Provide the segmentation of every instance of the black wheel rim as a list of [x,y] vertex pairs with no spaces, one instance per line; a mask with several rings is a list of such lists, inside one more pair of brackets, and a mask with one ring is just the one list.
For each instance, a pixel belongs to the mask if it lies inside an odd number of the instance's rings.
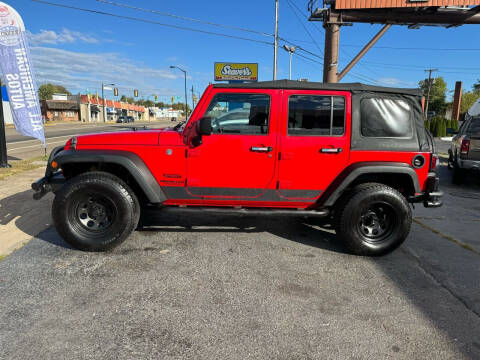
[[362,210],[358,226],[358,230],[366,242],[373,244],[378,244],[387,240],[392,233],[397,221],[395,212],[393,208],[390,204],[383,202],[380,202],[371,204]]
[[75,219],[78,225],[89,231],[98,232],[104,231],[111,227],[115,219],[115,206],[111,200],[101,194],[95,193],[96,194],[91,193],[81,197],[76,204],[75,215]]

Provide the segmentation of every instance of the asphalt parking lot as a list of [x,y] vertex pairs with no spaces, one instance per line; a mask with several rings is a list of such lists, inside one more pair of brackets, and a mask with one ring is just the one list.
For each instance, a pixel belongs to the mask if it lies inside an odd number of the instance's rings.
[[274,219],[228,216],[177,216],[148,213],[146,226],[113,252],[96,254],[80,252],[69,248],[52,229],[48,229],[0,263],[0,359],[54,358],[85,359],[387,359],[480,359],[480,204],[480,186],[477,179],[471,178],[461,187],[451,185],[448,170],[442,165],[441,172],[446,206],[433,210],[416,207],[412,232],[405,244],[392,254],[381,258],[364,258],[347,254],[330,229],[321,227],[314,220],[283,218]]

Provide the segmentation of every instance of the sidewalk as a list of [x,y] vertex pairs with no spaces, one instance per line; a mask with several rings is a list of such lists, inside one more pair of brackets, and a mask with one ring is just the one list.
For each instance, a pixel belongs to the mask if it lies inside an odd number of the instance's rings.
[[45,168],[43,167],[37,169],[24,172],[0,181],[0,259],[20,247],[27,242],[34,236],[41,232],[50,226],[51,222],[50,209],[53,198],[53,194],[48,194],[39,201],[33,200],[32,196],[31,183],[44,175]]

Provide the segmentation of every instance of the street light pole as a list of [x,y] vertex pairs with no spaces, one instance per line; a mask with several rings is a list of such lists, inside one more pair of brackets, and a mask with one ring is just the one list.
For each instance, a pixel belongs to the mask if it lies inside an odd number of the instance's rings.
[[102,93],[103,109],[103,119],[105,123],[106,121],[106,103],[104,95],[104,91],[105,85],[112,86],[116,85],[114,84],[106,84],[102,83]]
[[184,82],[185,100],[185,104],[184,108],[185,114],[185,119],[186,121],[188,117],[187,108],[187,104],[188,100],[187,95],[187,72],[181,68],[180,67],[171,65],[170,68],[173,69],[175,68],[183,72],[184,74]]
[[292,57],[296,50],[295,46],[290,46],[284,45],[284,49],[288,52],[289,52],[289,80],[293,79],[292,78]]
[[192,113],[194,108],[195,108],[194,93],[194,89],[193,84],[191,89],[192,97]]

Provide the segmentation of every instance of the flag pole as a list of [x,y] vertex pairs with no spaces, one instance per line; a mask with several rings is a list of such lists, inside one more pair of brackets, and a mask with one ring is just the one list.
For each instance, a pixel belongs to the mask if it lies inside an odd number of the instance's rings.
[[11,167],[8,163],[7,150],[6,141],[5,128],[4,113],[3,108],[2,87],[2,83],[0,79],[0,168],[7,168]]

